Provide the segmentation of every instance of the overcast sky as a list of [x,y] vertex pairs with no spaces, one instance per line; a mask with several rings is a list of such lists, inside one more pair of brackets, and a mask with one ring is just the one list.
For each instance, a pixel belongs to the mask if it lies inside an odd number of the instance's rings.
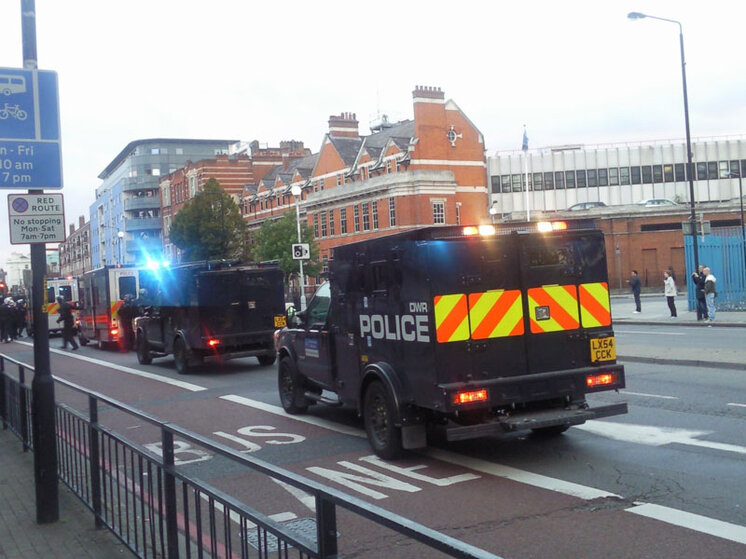
[[[275,147],[282,140],[296,139],[317,152],[331,114],[356,112],[363,135],[377,111],[395,120],[412,117],[412,91],[416,85],[440,86],[448,99],[453,99],[484,134],[488,154],[520,148],[525,123],[532,148],[571,143],[598,143],[684,138],[684,127],[678,25],[649,19],[632,21],[625,16],[633,10],[683,22],[692,137],[739,135],[746,132],[746,49],[743,44],[746,4],[743,0],[677,1],[628,0],[496,1],[309,1],[183,0],[36,0],[38,67],[59,74],[66,222],[75,224],[93,202],[99,174],[130,141],[149,138],[255,139]],[[21,0],[0,0],[0,67],[22,67]],[[7,214],[7,191],[0,194],[0,267],[11,252],[29,253],[28,245],[9,245]]]

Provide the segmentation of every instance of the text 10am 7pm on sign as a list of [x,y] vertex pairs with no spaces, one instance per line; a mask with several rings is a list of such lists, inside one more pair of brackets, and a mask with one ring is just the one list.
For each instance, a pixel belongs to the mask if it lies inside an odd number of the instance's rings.
[[57,74],[53,71],[0,68],[0,189],[62,189],[62,178]]
[[65,241],[65,226],[63,194],[27,194],[23,195],[11,194],[8,198],[8,203],[10,230],[10,244],[34,244]]

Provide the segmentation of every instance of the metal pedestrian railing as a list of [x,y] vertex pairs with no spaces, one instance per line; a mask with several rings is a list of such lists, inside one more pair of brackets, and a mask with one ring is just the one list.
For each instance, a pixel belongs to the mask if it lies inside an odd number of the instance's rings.
[[[344,556],[402,558],[420,557],[497,558],[492,554],[369,503],[233,449],[201,435],[159,419],[134,407],[54,376],[57,386],[68,391],[70,403],[56,403],[56,433],[59,477],[93,513],[96,525],[110,529],[137,557],[200,558],[335,558]],[[0,415],[4,429],[9,429],[21,439],[25,449],[33,449],[31,437],[31,386],[25,376],[34,369],[0,353]],[[313,518],[282,520],[258,509],[274,485],[269,480],[289,489],[283,493],[301,495],[315,512]],[[218,459],[215,463],[234,482],[218,488],[201,478],[199,465],[180,465],[176,459],[177,440],[179,445],[190,444]],[[115,426],[133,423],[159,433],[160,452],[131,440],[101,421],[102,414]],[[17,366],[16,376],[5,370],[8,363]]]

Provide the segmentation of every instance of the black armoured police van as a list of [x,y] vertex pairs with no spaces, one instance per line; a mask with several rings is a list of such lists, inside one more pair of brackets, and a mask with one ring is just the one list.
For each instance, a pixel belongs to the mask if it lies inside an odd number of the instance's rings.
[[284,296],[284,274],[277,266],[245,265],[230,261],[211,261],[155,270],[141,278],[141,283],[147,291],[149,303],[143,310],[144,315],[134,319],[135,342],[138,361],[142,364],[150,363],[153,358],[173,354],[178,373],[185,373],[192,366],[200,364],[206,359],[221,361],[241,357],[255,356],[263,366],[272,364],[276,358],[273,335],[275,330],[286,323]]
[[289,325],[277,334],[279,394],[287,413],[303,413],[313,403],[352,405],[361,413],[370,444],[379,457],[394,458],[403,450],[425,446],[428,425],[443,425],[448,440],[463,440],[507,431],[530,430],[551,436],[590,419],[626,413],[626,402],[590,408],[586,400],[587,393],[619,389],[625,386],[624,366],[616,364],[603,233],[596,230],[568,230],[565,223],[531,224],[543,230],[497,233],[492,226],[472,227],[452,226],[418,229],[334,248],[329,281],[320,287],[305,310],[290,319]]

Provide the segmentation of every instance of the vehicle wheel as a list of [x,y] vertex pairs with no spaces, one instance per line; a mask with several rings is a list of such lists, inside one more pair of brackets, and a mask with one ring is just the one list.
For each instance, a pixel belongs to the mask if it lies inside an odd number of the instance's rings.
[[260,365],[265,366],[271,365],[275,362],[276,358],[276,355],[272,354],[274,355],[263,355],[257,356]]
[[533,435],[539,437],[546,438],[558,436],[568,430],[570,426],[568,425],[557,425],[555,426],[533,429],[532,430]]
[[290,414],[301,414],[306,412],[308,408],[308,403],[304,395],[304,388],[296,371],[295,365],[290,357],[286,356],[280,360],[278,368],[278,386],[280,399],[283,409]]
[[152,356],[150,355],[149,346],[148,342],[144,335],[138,333],[136,339],[136,351],[138,363],[143,364],[150,364],[152,361]]
[[177,338],[174,343],[173,353],[177,372],[180,374],[187,374],[190,365],[189,360],[189,353],[184,342],[181,338]]
[[365,428],[370,445],[376,454],[383,459],[394,459],[400,457],[402,453],[402,439],[401,428],[394,424],[395,411],[394,405],[383,384],[379,381],[375,381],[368,386],[364,395],[363,408],[363,417]]

